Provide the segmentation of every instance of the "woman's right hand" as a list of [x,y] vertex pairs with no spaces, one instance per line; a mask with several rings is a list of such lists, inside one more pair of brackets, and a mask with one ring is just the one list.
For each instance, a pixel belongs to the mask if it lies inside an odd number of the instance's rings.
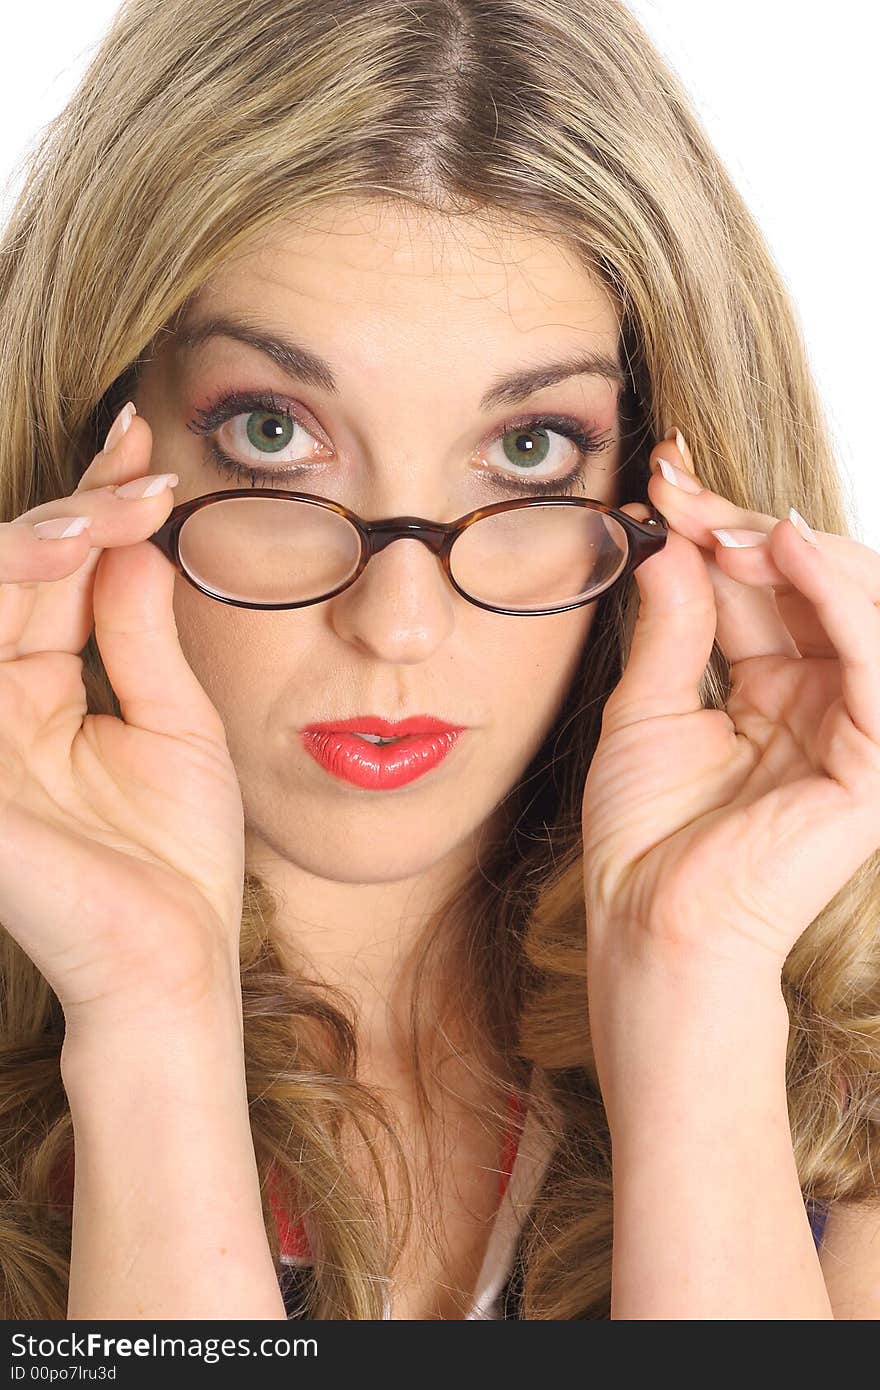
[[[183,1011],[225,982],[239,985],[238,953],[244,868],[244,809],[221,718],[182,654],[173,613],[174,568],[148,539],[166,519],[175,501],[170,487],[140,500],[121,497],[113,489],[149,473],[153,435],[146,421],[135,414],[127,430],[93,460],[73,494],[41,505],[0,526],[0,921],[49,982],[64,1010],[68,1029],[105,1018],[143,1017],[143,1010]],[[88,714],[81,654],[94,624],[97,646],[123,715]],[[39,539],[33,523],[88,515],[84,532],[64,539]]]

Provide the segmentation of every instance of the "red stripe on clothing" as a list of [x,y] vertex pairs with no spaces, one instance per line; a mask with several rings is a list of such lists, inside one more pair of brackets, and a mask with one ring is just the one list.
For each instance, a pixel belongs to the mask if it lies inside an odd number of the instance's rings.
[[268,1179],[269,1202],[276,1222],[281,1257],[303,1259],[310,1259],[309,1244],[302,1221],[287,1212],[279,1200],[274,1165],[270,1169]]
[[504,1139],[499,1166],[499,1201],[504,1197],[514,1166],[525,1118],[526,1106],[525,1098],[516,1092],[510,1096],[508,1111],[508,1128]]
[[[282,1258],[295,1259],[305,1261],[310,1259],[310,1249],[307,1235],[302,1221],[286,1211],[278,1198],[277,1185],[271,1168],[268,1180],[270,1206],[274,1215],[278,1232],[280,1254]],[[510,1097],[508,1108],[508,1127],[504,1137],[499,1164],[499,1175],[498,1190],[499,1202],[503,1199],[514,1167],[526,1113],[526,1100],[521,1094],[513,1093]]]

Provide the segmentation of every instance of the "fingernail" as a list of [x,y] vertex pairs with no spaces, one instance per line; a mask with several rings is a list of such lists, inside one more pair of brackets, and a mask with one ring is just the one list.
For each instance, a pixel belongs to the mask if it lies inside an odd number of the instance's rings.
[[79,516],[73,518],[65,517],[34,523],[33,530],[36,536],[41,539],[68,538],[81,534],[90,523],[91,519],[89,516]]
[[138,499],[156,495],[167,487],[175,487],[179,481],[178,475],[172,474],[150,475],[136,479],[114,488],[115,495],[127,499]]
[[674,426],[669,429],[664,437],[667,440],[674,440],[678,449],[687,468],[694,476],[696,471],[694,465],[693,460],[686,442],[681,432],[677,427]]
[[657,463],[664,478],[672,485],[688,493],[697,494],[704,490],[694,477],[664,458],[658,458]]
[[789,520],[804,540],[815,547],[818,547],[818,540],[814,533],[805,520],[795,508],[791,507],[789,511]]
[[736,529],[726,530],[720,529],[710,531],[723,546],[733,548],[742,548],[755,546],[766,542],[768,538],[766,533],[743,529]]
[[129,401],[121,409],[112,423],[105,440],[103,452],[108,453],[126,432],[136,411],[133,402]]

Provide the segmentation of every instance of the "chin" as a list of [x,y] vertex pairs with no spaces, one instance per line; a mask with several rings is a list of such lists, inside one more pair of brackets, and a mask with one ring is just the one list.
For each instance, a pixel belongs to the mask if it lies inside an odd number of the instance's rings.
[[[294,814],[246,815],[246,863],[258,873],[260,861],[266,853],[290,864],[315,877],[340,883],[375,884],[399,882],[425,874],[460,845],[468,830],[456,835],[446,821],[446,835],[438,839],[437,826],[443,822],[435,815],[423,814],[404,834],[399,831],[386,835],[374,813],[361,811],[358,815],[322,816],[315,825],[306,825],[302,817]],[[301,834],[291,835],[287,828],[299,824]]]

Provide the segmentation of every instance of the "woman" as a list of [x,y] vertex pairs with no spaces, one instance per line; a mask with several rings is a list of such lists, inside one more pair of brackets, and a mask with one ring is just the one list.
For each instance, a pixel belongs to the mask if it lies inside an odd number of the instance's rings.
[[[876,854],[880,806],[879,556],[848,537],[837,471],[792,307],[761,237],[676,82],[626,8],[614,0],[299,4],[134,0],[122,7],[73,100],[48,134],[5,232],[0,267],[2,457],[3,997],[3,1313],[10,1318],[876,1317],[876,1187],[871,1168],[880,1064]],[[442,724],[386,752],[369,745],[400,720]],[[566,505],[505,505],[550,494]]]

